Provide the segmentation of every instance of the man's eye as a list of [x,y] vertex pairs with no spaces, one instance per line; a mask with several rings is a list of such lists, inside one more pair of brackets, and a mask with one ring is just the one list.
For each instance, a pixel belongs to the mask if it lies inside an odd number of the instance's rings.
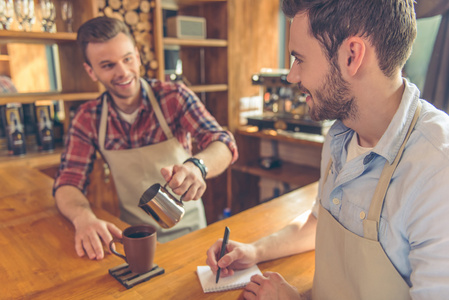
[[101,68],[105,69],[109,69],[113,67],[113,64],[104,64],[106,65],[102,65]]
[[126,62],[131,62],[132,60],[132,58],[131,57],[127,57],[123,60]]
[[300,64],[303,62],[302,60],[295,57],[295,58],[294,62],[299,65]]

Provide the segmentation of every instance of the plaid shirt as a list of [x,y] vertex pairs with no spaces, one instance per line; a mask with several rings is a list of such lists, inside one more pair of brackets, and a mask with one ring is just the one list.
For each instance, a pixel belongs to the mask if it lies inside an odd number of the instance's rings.
[[[150,80],[149,83],[158,102],[169,127],[173,134],[188,153],[192,153],[191,137],[194,137],[200,150],[205,149],[212,141],[221,141],[227,145],[231,151],[233,156],[232,163],[238,158],[238,154],[236,144],[231,133],[223,130],[197,97],[183,85],[172,83],[164,83],[157,80]],[[99,146],[98,136],[100,123],[103,94],[95,100],[89,101],[81,105],[71,123],[65,143],[65,150],[61,156],[61,164],[53,188],[53,193],[62,185],[73,185],[85,193],[88,182],[88,176],[92,170],[93,165]],[[109,150],[117,150],[137,148],[161,142],[167,139],[161,127],[149,102],[147,94],[142,87],[143,102],[138,109],[138,114],[134,123],[130,124],[120,118],[108,93],[108,112],[107,129],[104,149]]]

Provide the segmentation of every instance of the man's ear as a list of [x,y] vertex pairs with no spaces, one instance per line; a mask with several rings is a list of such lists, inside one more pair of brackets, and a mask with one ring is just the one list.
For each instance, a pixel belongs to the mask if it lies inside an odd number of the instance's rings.
[[340,48],[342,56],[345,64],[341,66],[346,69],[347,74],[350,76],[354,76],[359,70],[362,64],[365,57],[366,51],[366,47],[365,40],[357,36],[353,36],[345,40]]
[[98,79],[95,73],[90,65],[85,62],[83,64],[84,68],[90,77],[95,83],[96,81],[97,83]]

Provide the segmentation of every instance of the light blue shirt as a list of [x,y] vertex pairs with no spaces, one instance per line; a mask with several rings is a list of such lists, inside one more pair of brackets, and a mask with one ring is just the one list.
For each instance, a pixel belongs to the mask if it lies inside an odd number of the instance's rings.
[[[411,135],[398,166],[393,175],[385,200],[381,215],[379,231],[379,240],[388,257],[399,272],[410,286],[412,299],[449,299],[449,118],[447,114],[438,110],[426,101],[419,99],[419,91],[416,86],[405,80],[406,87],[399,107],[386,131],[376,146],[370,151],[346,163],[347,147],[354,133],[352,129],[347,128],[342,122],[336,121],[329,131],[323,148],[321,166],[321,174],[325,173],[331,156],[333,161],[331,171],[325,184],[320,180],[319,194],[322,200],[322,205],[347,229],[358,235],[363,237],[363,219],[368,212],[370,203],[386,160],[392,163],[404,139],[414,114],[418,101],[422,101],[422,111],[414,130]],[[313,209],[315,216],[318,209],[317,200]]]

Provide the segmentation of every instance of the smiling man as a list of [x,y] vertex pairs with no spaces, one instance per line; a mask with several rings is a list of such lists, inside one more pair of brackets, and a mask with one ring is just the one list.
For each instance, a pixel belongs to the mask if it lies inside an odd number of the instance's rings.
[[[206,179],[216,176],[223,172],[238,156],[234,139],[230,132],[224,131],[196,96],[182,84],[168,83],[140,78],[140,56],[128,28],[122,21],[105,17],[100,17],[88,21],[80,27],[77,39],[84,56],[84,67],[92,80],[103,84],[106,90],[101,96],[80,106],[67,134],[64,152],[61,157],[61,165],[53,188],[57,206],[63,215],[71,221],[75,228],[75,250],[80,257],[86,255],[91,259],[102,259],[104,255],[103,244],[108,245],[113,236],[121,237],[121,231],[113,224],[97,218],[92,211],[85,195],[89,175],[97,151],[101,154],[111,169],[120,204],[121,219],[130,224],[152,223],[158,228],[158,240],[164,242],[206,226],[203,203],[200,198],[206,189]],[[166,183],[178,195],[182,195],[186,212],[182,220],[171,229],[161,229],[155,221],[138,207],[140,197],[147,188],[156,183]],[[196,140],[201,151],[192,157],[191,138]]]
[[299,217],[281,231],[249,244],[229,241],[226,255],[218,260],[221,241],[216,242],[208,251],[207,262],[215,273],[220,266],[222,276],[229,276],[237,269],[247,268],[257,263],[315,249],[316,255],[313,289],[302,295],[278,273],[266,272],[263,276],[255,275],[245,289],[245,299],[316,299],[348,300],[355,299],[447,299],[449,292],[449,196],[449,116],[420,98],[418,88],[401,76],[401,70],[410,54],[416,34],[416,25],[413,0],[283,0],[283,11],[291,20],[289,47],[294,61],[287,79],[298,86],[305,93],[311,116],[316,120],[337,119],[329,131],[323,146],[319,190],[315,204],[311,211]]

